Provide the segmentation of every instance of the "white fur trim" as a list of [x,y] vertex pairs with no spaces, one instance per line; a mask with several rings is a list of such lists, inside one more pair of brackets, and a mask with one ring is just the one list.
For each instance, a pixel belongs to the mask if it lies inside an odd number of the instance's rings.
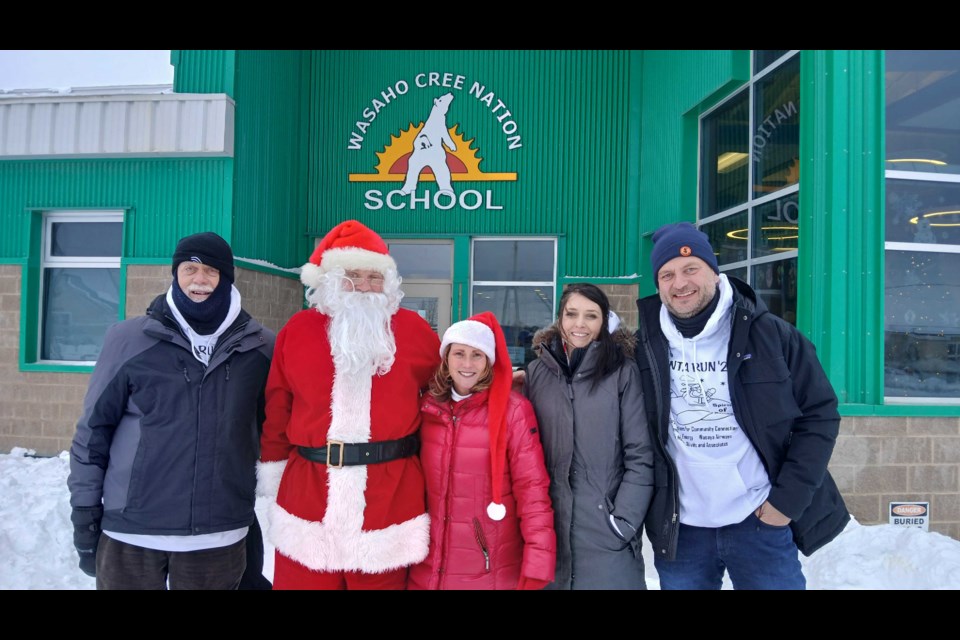
[[386,529],[370,531],[346,530],[342,523],[326,518],[324,522],[310,522],[291,514],[278,505],[271,503],[269,512],[270,522],[269,537],[271,542],[280,553],[313,570],[320,571],[361,571],[367,573],[381,573],[419,563],[426,558],[429,548],[430,520],[426,513],[405,522],[392,525]]
[[449,344],[463,344],[481,350],[487,357],[492,365],[496,360],[496,343],[494,333],[490,327],[481,322],[467,319],[451,325],[444,333],[439,352],[441,357],[445,357],[445,350]]
[[300,279],[303,284],[308,287],[317,287],[320,282],[320,278],[324,273],[318,265],[308,262],[301,269]]
[[358,248],[335,248],[326,250],[322,255],[321,264],[317,265],[309,262],[303,266],[301,273],[301,280],[307,287],[316,287],[319,283],[319,276],[339,266],[345,270],[358,269],[374,270],[384,274],[387,269],[397,270],[397,266],[393,258],[387,254],[383,254]]
[[[369,573],[380,573],[420,562],[426,557],[429,547],[429,516],[422,514],[408,521],[390,526],[383,530],[365,531],[363,526],[366,504],[367,466],[358,466],[327,469],[328,494],[326,512],[322,522],[311,522],[293,515],[278,505],[271,506],[271,541],[282,554],[313,570],[354,570]],[[351,374],[335,372],[331,397],[331,423],[326,438],[351,443],[370,442],[370,412],[372,375],[359,373]]]
[[258,462],[256,468],[257,480],[256,495],[261,497],[276,498],[283,473],[287,464],[287,460],[283,460],[272,462]]

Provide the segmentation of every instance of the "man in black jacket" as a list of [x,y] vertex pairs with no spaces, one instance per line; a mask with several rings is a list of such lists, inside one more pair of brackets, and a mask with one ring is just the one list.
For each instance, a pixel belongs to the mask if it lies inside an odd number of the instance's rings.
[[656,484],[654,499],[645,522],[663,589],[720,589],[725,569],[737,589],[802,589],[806,586],[797,551],[809,555],[841,533],[850,517],[827,467],[839,429],[837,398],[817,358],[814,346],[793,326],[770,313],[746,283],[719,273],[716,257],[706,235],[687,222],[664,226],[655,233],[651,260],[659,294],[638,300],[639,322],[637,356],[655,448]]
[[180,239],[172,260],[172,287],[154,300],[145,316],[125,320],[109,328],[91,379],[71,449],[70,490],[75,543],[83,572],[97,578],[97,589],[233,589],[239,586],[247,564],[247,544],[260,545],[260,555],[249,560],[254,571],[262,567],[262,541],[255,517],[256,464],[264,410],[264,392],[275,336],[241,308],[240,294],[234,285],[233,251],[222,237],[208,231]]

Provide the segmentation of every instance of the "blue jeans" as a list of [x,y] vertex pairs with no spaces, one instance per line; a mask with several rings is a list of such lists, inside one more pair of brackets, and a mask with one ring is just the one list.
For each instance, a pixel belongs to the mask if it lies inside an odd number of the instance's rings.
[[721,588],[724,570],[728,571],[734,588],[760,590],[783,589],[805,590],[806,582],[789,525],[781,527],[764,524],[752,512],[743,522],[718,528],[708,528],[680,525],[676,559],[671,561],[655,557],[655,566],[659,575],[662,590],[716,590]]

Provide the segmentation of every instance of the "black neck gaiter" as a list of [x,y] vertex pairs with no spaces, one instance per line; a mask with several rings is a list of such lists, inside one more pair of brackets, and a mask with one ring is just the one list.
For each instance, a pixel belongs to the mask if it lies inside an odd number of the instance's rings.
[[183,291],[174,276],[172,289],[174,302],[183,317],[194,331],[200,335],[208,335],[214,333],[224,321],[230,309],[232,286],[225,282],[221,282],[207,300],[200,302],[194,302]]
[[671,318],[681,335],[685,338],[692,338],[700,334],[703,330],[706,324],[718,306],[720,298],[719,285],[711,301],[700,313],[689,318],[683,319],[670,314]]

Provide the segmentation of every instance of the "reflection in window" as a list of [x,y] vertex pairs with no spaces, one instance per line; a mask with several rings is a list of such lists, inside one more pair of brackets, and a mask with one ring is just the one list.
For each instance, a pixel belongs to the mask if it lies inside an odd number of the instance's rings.
[[759,197],[799,182],[799,56],[795,56],[784,64],[756,82],[754,89],[754,126],[752,140],[752,153],[754,164],[754,197]]
[[439,310],[438,299],[434,297],[424,297],[404,296],[402,302],[402,307],[406,309],[413,310],[425,320],[436,333],[439,328],[438,324],[439,320],[438,316]]
[[753,212],[752,257],[756,258],[773,255],[779,255],[783,253],[797,250],[799,237],[799,217],[798,194],[795,192],[782,198],[756,206]]
[[799,51],[754,51],[755,74],[746,87],[701,118],[701,145],[699,226],[709,237],[722,272],[750,283],[772,312],[796,324],[796,271],[799,240],[799,112],[800,104]]
[[122,249],[122,214],[76,214],[58,213],[46,215],[44,230],[45,240],[42,267],[42,292],[40,298],[39,360],[44,361],[75,362],[94,362],[98,358],[107,328],[119,319],[120,257]]
[[886,397],[960,397],[960,280],[956,276],[960,271],[960,254],[917,251],[888,251],[886,255],[885,304],[885,361],[884,392]]
[[748,256],[748,230],[747,211],[721,218],[713,222],[702,225],[700,229],[706,233],[717,256],[718,263],[722,265],[746,260]]
[[886,55],[886,170],[960,174],[960,66],[960,51],[952,50],[887,50]]
[[451,281],[453,245],[449,242],[434,243],[389,242],[388,246],[389,252],[397,264],[399,274],[405,281],[431,279]]
[[521,366],[536,358],[536,354],[532,351],[532,340],[535,333],[541,328],[550,324],[553,319],[553,288],[501,287],[478,286],[474,288],[473,314],[489,311],[495,314],[502,327],[513,366]]
[[797,286],[797,258],[763,263],[752,266],[751,280],[755,291],[771,312],[793,324],[796,324]]
[[748,92],[743,92],[703,119],[701,141],[702,170],[701,175],[701,215],[705,217],[744,203],[747,198],[749,147],[749,125]]
[[790,50],[754,50],[754,66],[753,71],[755,74],[760,72],[787,53]]
[[927,398],[956,402],[960,397],[960,51],[891,51],[886,51],[886,137],[885,304],[884,395],[889,400]]
[[473,282],[470,313],[493,312],[503,329],[513,366],[521,366],[536,358],[532,348],[533,337],[537,330],[550,324],[553,319],[555,280],[555,240],[498,240],[476,239],[473,243]]
[[474,243],[473,279],[477,281],[529,281],[544,282],[553,280],[554,270],[554,242],[550,240],[503,240],[491,241],[479,240]]
[[43,322],[41,352],[41,360],[74,361],[93,362],[98,357],[106,329],[118,319],[119,269],[75,268],[64,269],[50,268],[44,270]]

